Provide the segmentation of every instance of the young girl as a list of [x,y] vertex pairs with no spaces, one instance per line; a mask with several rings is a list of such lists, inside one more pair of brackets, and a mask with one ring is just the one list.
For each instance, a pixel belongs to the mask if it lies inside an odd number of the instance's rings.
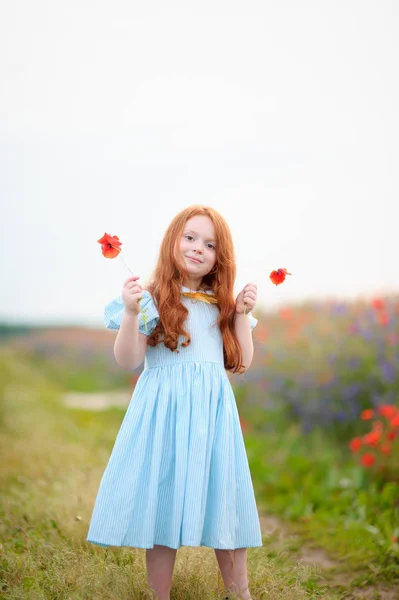
[[258,321],[248,313],[256,306],[257,286],[249,282],[234,300],[233,289],[236,272],[233,244],[230,231],[223,217],[212,208],[196,205],[180,212],[169,225],[161,245],[158,261],[151,282],[143,290],[136,275],[125,280],[121,295],[105,307],[105,323],[108,328],[118,330],[114,348],[115,359],[121,367],[132,370],[144,364],[100,484],[86,541],[105,546],[129,546],[146,549],[147,583],[159,600],[168,600],[177,549],[182,546],[207,546],[214,549],[226,590],[236,593],[244,600],[252,599],[248,588],[246,548],[262,546],[262,537],[251,477],[235,397],[226,371],[242,373],[250,366],[253,355],[252,329]]

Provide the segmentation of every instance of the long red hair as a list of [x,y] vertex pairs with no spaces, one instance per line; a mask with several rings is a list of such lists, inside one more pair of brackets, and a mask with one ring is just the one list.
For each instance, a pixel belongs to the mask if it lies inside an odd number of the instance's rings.
[[246,369],[242,364],[242,352],[235,330],[235,302],[233,290],[236,274],[236,268],[233,242],[230,230],[224,218],[213,208],[200,205],[193,205],[183,210],[175,216],[167,229],[162,241],[156,266],[150,281],[145,287],[151,294],[157,307],[160,318],[156,327],[148,339],[148,345],[153,346],[163,342],[172,352],[177,350],[179,335],[187,337],[181,346],[189,346],[191,339],[189,334],[184,328],[184,323],[188,315],[188,311],[181,301],[181,287],[188,274],[182,261],[178,261],[176,256],[180,256],[179,245],[187,221],[196,216],[208,216],[212,221],[215,229],[216,245],[216,262],[210,273],[203,277],[201,288],[213,291],[218,303],[219,310],[218,323],[223,339],[225,369],[234,373],[241,373]]

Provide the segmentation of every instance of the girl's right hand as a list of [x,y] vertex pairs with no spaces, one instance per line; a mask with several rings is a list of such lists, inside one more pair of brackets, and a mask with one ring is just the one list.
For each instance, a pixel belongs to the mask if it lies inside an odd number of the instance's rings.
[[124,284],[122,291],[122,297],[125,307],[126,311],[132,313],[130,314],[138,315],[141,309],[140,306],[139,301],[142,297],[142,289],[141,285],[135,282],[139,279],[139,276],[132,276],[127,279]]

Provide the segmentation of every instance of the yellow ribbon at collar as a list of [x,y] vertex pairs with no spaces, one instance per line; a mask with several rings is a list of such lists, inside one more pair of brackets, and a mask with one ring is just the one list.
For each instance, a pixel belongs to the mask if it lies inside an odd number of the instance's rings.
[[217,304],[217,300],[215,296],[202,292],[196,291],[198,292],[181,292],[181,294],[185,297],[186,297],[197,300],[201,300],[207,303],[212,304]]

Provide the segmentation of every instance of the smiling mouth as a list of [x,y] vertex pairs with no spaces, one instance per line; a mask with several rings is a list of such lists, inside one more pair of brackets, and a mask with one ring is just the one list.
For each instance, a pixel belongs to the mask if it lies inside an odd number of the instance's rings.
[[197,263],[202,264],[202,261],[199,260],[191,257],[188,257],[189,259]]

